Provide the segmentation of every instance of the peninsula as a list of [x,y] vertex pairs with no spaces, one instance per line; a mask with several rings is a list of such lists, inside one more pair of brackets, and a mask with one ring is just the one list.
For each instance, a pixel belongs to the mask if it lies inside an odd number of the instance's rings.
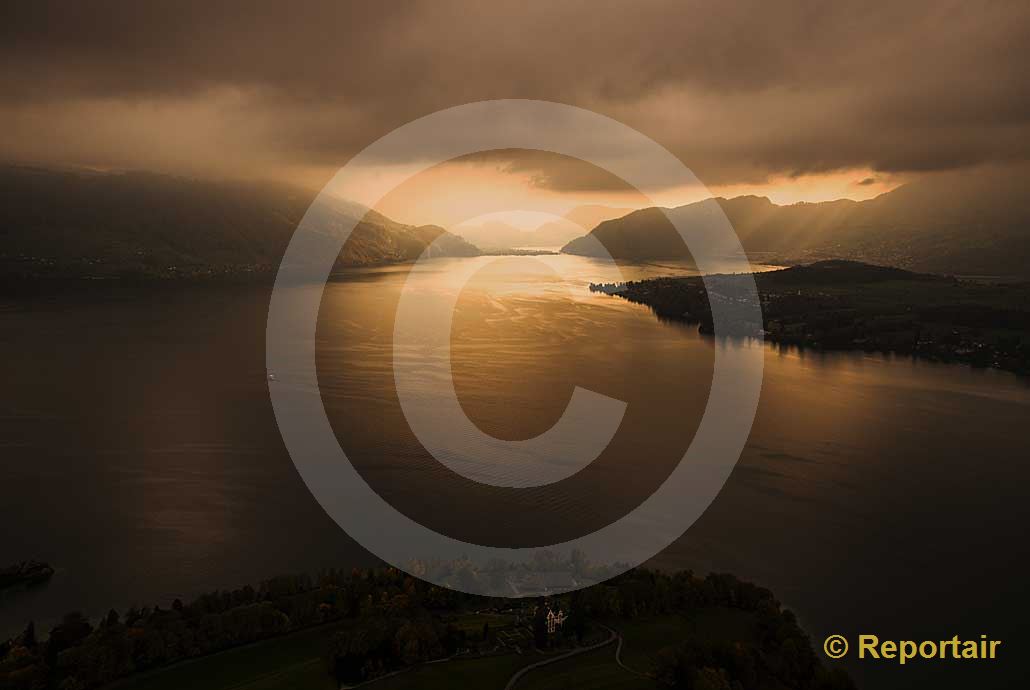
[[[930,360],[961,362],[980,367],[992,367],[1030,375],[1030,283],[995,283],[919,273],[851,261],[831,260],[753,275],[761,303],[763,323],[729,323],[733,335],[762,335],[771,342],[824,350],[856,350],[909,355]],[[701,333],[713,333],[710,297],[731,299],[745,287],[745,275],[715,275],[702,277],[659,278],[623,284],[591,284],[591,291],[613,294],[650,307],[659,318],[698,323]]]

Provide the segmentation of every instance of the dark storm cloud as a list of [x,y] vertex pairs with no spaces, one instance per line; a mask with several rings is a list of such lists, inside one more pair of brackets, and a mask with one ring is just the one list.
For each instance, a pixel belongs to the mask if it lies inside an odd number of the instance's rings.
[[[178,2],[19,3],[5,8],[0,28],[0,120],[3,156],[174,167],[188,157],[199,167],[326,165],[341,162],[376,138],[411,119],[445,107],[487,98],[537,98],[576,104],[618,118],[667,146],[711,184],[759,180],[770,174],[805,174],[859,166],[890,172],[933,170],[1030,157],[1030,93],[1023,68],[1030,62],[1030,6],[1026,3],[777,3],[591,2],[474,4],[458,2],[356,3]],[[534,172],[538,184],[558,189],[606,188],[611,179],[545,165]],[[512,159],[513,169],[532,170],[533,159]]]

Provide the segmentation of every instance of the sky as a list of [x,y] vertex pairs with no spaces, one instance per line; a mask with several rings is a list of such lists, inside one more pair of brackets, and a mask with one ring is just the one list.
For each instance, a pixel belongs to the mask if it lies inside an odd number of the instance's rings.
[[[318,189],[355,154],[396,127],[443,108],[496,98],[542,99],[579,106],[613,118],[651,137],[683,161],[714,195],[765,194],[778,203],[871,197],[917,176],[1030,159],[1030,93],[1024,67],[1030,63],[1030,2],[959,3],[745,2],[399,2],[114,2],[70,3],[42,1],[5,6],[0,24],[0,161],[110,169],[145,169],[200,177],[273,179]],[[476,156],[436,170],[409,195],[394,194],[389,210],[403,220],[447,223],[472,212],[454,206],[476,194],[484,207],[529,205],[558,213],[578,203],[678,205],[695,193],[657,185],[642,197],[620,180],[581,162],[550,155],[511,151]],[[386,167],[411,161],[381,161]]]

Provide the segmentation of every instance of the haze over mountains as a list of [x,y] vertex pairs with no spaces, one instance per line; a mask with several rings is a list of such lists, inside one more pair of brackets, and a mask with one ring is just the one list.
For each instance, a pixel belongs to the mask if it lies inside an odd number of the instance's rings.
[[604,255],[597,241],[616,259],[637,260],[684,258],[691,256],[668,219],[695,227],[713,226],[715,204],[724,212],[753,260],[765,253],[770,261],[802,261],[829,258],[850,258],[885,265],[961,275],[1005,275],[1030,277],[1030,199],[1026,193],[1025,176],[998,171],[937,176],[913,182],[867,201],[842,200],[779,206],[764,197],[748,196],[707,200],[667,210],[669,218],[658,208],[643,209],[600,224],[589,237],[571,241],[562,252],[590,256]]
[[[198,276],[275,271],[290,239],[313,198],[312,193],[279,185],[210,182],[148,173],[98,173],[61,171],[13,166],[0,169],[0,274],[8,278],[147,276],[159,277]],[[332,201],[320,218],[321,230],[331,235],[346,221],[361,218],[337,260],[338,267],[415,260],[434,239],[443,236],[435,248],[443,255],[470,256],[479,254],[478,248],[436,226],[407,226],[351,203]]]
[[[49,277],[184,277],[274,272],[296,227],[311,202],[313,193],[280,185],[204,181],[146,173],[89,173],[12,166],[0,168],[0,276],[10,279]],[[778,206],[764,197],[717,198],[666,210],[674,220],[703,228],[711,224],[716,206],[728,217],[753,261],[787,263],[839,257],[935,273],[1030,277],[1030,200],[1023,189],[1026,176],[982,173],[928,177],[867,201],[844,200]],[[581,206],[560,219],[527,232],[499,222],[459,229],[465,238],[434,225],[409,226],[343,201],[333,201],[319,220],[329,236],[346,221],[362,218],[337,260],[339,267],[415,260],[435,238],[440,256],[475,256],[484,248],[563,246],[564,253],[592,256],[604,254],[597,241],[616,259],[635,261],[690,257],[662,210],[653,208],[630,212],[605,206]]]
[[454,231],[482,249],[501,249],[527,247],[552,247],[557,248],[587,233],[603,221],[623,216],[633,210],[628,208],[617,208],[600,205],[583,205],[572,209],[559,219],[543,223],[538,227],[531,230],[523,230],[498,219],[487,219],[480,223],[463,225]]

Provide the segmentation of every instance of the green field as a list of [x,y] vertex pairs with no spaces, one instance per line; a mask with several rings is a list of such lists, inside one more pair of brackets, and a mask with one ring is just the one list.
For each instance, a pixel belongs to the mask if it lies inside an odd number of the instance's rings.
[[[569,659],[531,671],[518,684],[515,690],[567,690],[587,688],[594,690],[655,690],[656,686],[654,681],[633,674],[619,666],[615,660],[615,643],[598,650],[573,657]],[[502,683],[497,689],[504,688]]]
[[336,690],[336,685],[327,668],[326,655],[332,635],[347,624],[339,623],[300,632],[286,637],[272,639],[132,677],[113,686],[118,690]]
[[400,674],[376,683],[372,687],[376,690],[450,690],[454,688],[468,688],[478,690],[502,689],[510,677],[523,666],[539,661],[545,657],[534,654],[509,654],[498,656],[445,662],[426,665],[412,671]]

